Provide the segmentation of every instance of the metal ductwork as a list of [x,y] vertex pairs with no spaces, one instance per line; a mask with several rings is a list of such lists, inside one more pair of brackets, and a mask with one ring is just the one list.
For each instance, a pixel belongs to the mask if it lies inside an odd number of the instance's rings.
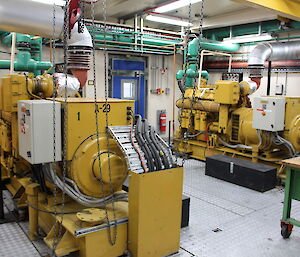
[[250,78],[253,80],[262,78],[262,74],[264,67],[265,61],[278,61],[291,60],[300,59],[300,41],[292,41],[290,42],[286,42],[262,43],[257,45],[250,54],[248,60],[248,67],[250,71]]
[[[50,5],[46,3],[41,3],[31,0],[0,0],[0,29],[9,32],[14,32],[39,36],[54,39],[63,38],[64,20],[64,12],[63,7]],[[71,71],[75,77],[77,77],[82,88],[84,86],[87,80],[87,72],[90,68],[89,65],[93,44],[92,39],[90,34],[85,26],[82,28],[82,32],[79,32],[78,27],[78,22],[75,22],[71,28],[70,38],[68,40],[68,61],[67,66]]]
[[53,38],[53,33],[55,38],[60,38],[63,36],[62,33],[64,21],[64,12],[61,6],[55,6],[55,29],[53,29],[54,13],[53,6],[46,3],[41,3],[36,1],[28,0],[0,0],[0,30],[11,32],[15,32],[25,34],[41,36],[42,37]]

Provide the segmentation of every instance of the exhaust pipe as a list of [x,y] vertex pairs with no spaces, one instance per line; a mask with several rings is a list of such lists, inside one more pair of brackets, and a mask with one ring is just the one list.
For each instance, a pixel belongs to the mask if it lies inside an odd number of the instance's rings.
[[261,78],[263,77],[262,74],[264,67],[265,61],[278,61],[291,60],[300,59],[300,41],[293,41],[289,42],[285,42],[263,43],[257,45],[250,54],[248,60],[248,67],[250,71],[250,76],[251,80],[257,83],[258,87],[260,86]]
[[[0,0],[0,30],[25,34],[35,35],[48,38],[57,39],[63,39],[64,15],[63,7],[59,6],[54,7],[51,5],[30,0]],[[75,77],[77,77],[82,88],[84,86],[87,80],[87,73],[90,68],[89,65],[93,45],[91,36],[86,27],[83,28],[83,33],[78,33],[78,22],[71,24],[70,38],[68,41],[68,61],[67,66]],[[55,18],[54,20],[54,9],[55,7]],[[55,27],[53,24],[55,20]]]

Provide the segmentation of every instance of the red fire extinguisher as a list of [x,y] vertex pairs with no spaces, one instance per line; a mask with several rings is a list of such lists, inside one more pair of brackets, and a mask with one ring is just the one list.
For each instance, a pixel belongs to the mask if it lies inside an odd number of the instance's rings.
[[160,132],[166,133],[164,132],[166,132],[167,120],[166,122],[167,117],[166,119],[166,114],[161,112],[159,118],[159,124]]

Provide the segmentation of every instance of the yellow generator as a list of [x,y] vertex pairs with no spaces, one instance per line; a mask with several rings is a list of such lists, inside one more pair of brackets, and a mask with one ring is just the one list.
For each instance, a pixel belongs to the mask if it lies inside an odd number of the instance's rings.
[[239,82],[226,80],[218,81],[213,85],[207,85],[206,80],[202,79],[201,86],[195,89],[191,87],[186,89],[183,98],[178,100],[176,104],[180,111],[179,120],[180,126],[177,132],[177,136],[175,140],[175,146],[180,152],[185,153],[196,159],[205,160],[206,156],[221,154],[252,160],[254,162],[259,162],[279,167],[281,167],[280,160],[296,155],[300,150],[300,97],[282,97],[278,96],[274,97],[254,97],[251,105],[248,96],[256,90],[256,83],[243,81]]
[[[38,228],[42,229],[46,234],[44,241],[58,256],[62,256],[78,250],[81,257],[114,257],[129,253],[133,256],[164,256],[179,251],[180,234],[183,169],[176,166],[169,148],[146,121],[133,115],[134,101],[117,99],[51,98],[55,89],[52,76],[48,75],[35,77],[29,74],[6,75],[0,79],[0,134],[2,178],[8,180],[7,187],[19,208],[29,206],[29,236],[33,241],[38,235]],[[126,178],[129,182],[129,192],[122,191],[122,186]]]

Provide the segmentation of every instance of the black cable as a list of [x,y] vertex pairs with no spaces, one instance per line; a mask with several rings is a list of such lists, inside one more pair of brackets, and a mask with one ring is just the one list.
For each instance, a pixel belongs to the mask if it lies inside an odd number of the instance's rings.
[[172,167],[171,166],[169,162],[165,152],[163,148],[158,142],[156,137],[155,134],[155,133],[152,127],[150,129],[150,137],[153,143],[157,149],[159,153],[161,159],[165,169],[168,168]]
[[159,151],[156,148],[153,141],[150,139],[149,132],[150,128],[147,121],[145,120],[143,120],[142,125],[142,135],[147,143],[148,143],[149,149],[150,150],[153,157],[154,163],[155,161],[156,170],[161,170],[163,165],[161,159],[159,155]]
[[139,114],[136,118],[136,130],[135,134],[137,141],[138,145],[140,146],[145,155],[146,161],[147,159],[147,163],[149,170],[150,171],[154,171],[155,169],[153,161],[151,155],[147,146],[146,143],[141,135],[141,117]]
[[132,117],[132,119],[130,127],[130,133],[131,143],[137,153],[141,163],[142,168],[143,168],[145,174],[147,171],[147,167],[142,157],[141,153],[138,148],[137,148],[135,143],[134,140],[135,136],[134,134],[135,134],[134,130],[133,126],[134,128],[134,117]]

